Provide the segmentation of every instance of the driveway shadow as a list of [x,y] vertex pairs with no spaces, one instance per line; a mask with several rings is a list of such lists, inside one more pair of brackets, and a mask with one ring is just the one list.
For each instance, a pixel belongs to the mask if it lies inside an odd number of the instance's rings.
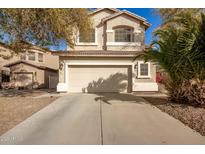
[[168,99],[165,97],[156,97],[158,98],[154,97],[141,97],[143,98],[151,104],[154,105],[164,105],[168,103]]
[[124,102],[135,103],[139,104],[146,103],[142,97],[141,99],[141,97],[126,93],[94,93],[99,96],[95,98],[95,101],[99,101],[100,100],[105,103],[111,105],[112,105],[112,101],[119,101],[123,103]]
[[116,74],[112,74],[107,78],[100,78],[97,80],[93,81],[89,83],[88,83],[87,87],[82,88],[82,92],[86,92],[87,91],[88,93],[103,92],[121,92],[125,91],[130,90],[130,85],[127,74],[119,73],[114,73]]

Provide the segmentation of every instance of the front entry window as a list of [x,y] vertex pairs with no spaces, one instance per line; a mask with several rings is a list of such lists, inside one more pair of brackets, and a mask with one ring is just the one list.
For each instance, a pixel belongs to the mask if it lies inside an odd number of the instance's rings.
[[144,63],[143,61],[139,61],[138,64],[138,78],[150,78],[150,62],[148,62]]
[[140,64],[140,75],[143,76],[148,76],[148,64]]

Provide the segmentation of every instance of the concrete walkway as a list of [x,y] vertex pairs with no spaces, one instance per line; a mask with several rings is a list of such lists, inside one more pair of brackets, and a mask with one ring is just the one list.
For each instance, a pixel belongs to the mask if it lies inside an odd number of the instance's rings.
[[35,114],[0,137],[0,144],[205,144],[205,138],[180,122],[147,103],[140,97],[127,94],[69,94],[58,99],[53,103]]

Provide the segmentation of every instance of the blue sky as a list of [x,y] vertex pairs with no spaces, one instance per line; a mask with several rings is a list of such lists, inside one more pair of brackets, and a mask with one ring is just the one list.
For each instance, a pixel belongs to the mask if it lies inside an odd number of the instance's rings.
[[[147,45],[151,43],[152,39],[152,32],[161,24],[161,20],[159,15],[154,12],[155,10],[156,9],[148,8],[120,8],[120,10],[124,10],[124,9],[129,11],[133,13],[143,17],[147,19],[147,20],[151,25],[151,27],[147,29],[146,33],[145,34],[145,44]],[[60,43],[62,44],[58,47],[52,47],[53,50],[65,50],[66,46],[65,43]]]

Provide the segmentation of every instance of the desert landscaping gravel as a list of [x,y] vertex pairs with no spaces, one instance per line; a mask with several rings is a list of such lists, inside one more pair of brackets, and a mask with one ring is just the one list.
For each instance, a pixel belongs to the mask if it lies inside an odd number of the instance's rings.
[[201,107],[197,107],[185,104],[179,104],[167,101],[167,98],[160,98],[144,97],[144,99],[148,101],[150,103],[158,108],[162,111],[167,113],[177,119],[184,123],[186,125],[198,132],[202,135],[205,136],[205,108]]
[[23,121],[30,116],[43,108],[53,102],[56,98],[56,97],[37,98],[29,97],[23,97],[19,96],[15,97],[5,97],[1,96],[0,99],[0,135],[1,135],[18,124]]

